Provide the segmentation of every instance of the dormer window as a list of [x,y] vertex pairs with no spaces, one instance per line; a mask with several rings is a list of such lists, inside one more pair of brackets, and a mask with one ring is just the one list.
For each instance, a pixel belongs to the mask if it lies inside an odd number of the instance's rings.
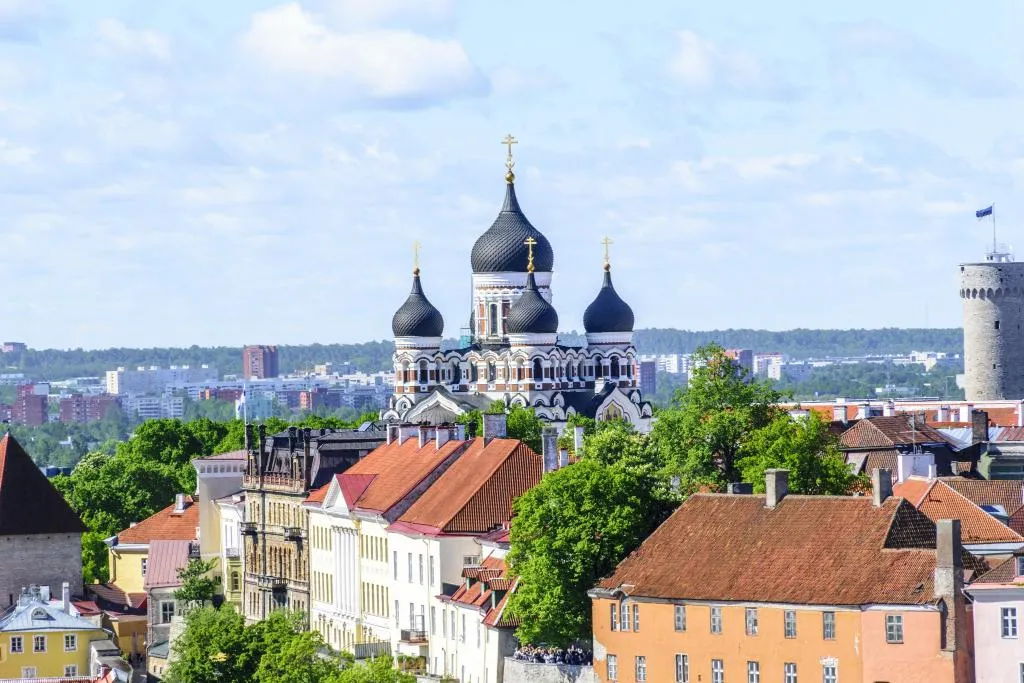
[[32,610],[31,617],[34,620],[44,620],[48,619],[47,612],[42,608],[36,608]]
[[1015,556],[1016,568],[1016,576],[1020,577],[1024,576],[1024,556]]

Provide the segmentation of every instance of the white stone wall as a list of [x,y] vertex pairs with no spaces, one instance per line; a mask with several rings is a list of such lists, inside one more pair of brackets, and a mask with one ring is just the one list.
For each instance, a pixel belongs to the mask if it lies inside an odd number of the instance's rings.
[[1024,399],[1024,330],[1022,324],[1024,301],[1024,263],[1008,262],[961,264],[960,295],[963,302],[966,391],[966,400]]
[[525,662],[509,658],[505,660],[504,673],[504,682],[509,683],[597,683],[598,679],[592,666],[578,666]]
[[69,582],[73,594],[81,594],[82,588],[81,534],[39,534],[35,535],[20,535],[0,536],[0,605],[0,609],[14,603],[22,588],[33,584],[49,586],[53,595],[60,595],[63,582]]

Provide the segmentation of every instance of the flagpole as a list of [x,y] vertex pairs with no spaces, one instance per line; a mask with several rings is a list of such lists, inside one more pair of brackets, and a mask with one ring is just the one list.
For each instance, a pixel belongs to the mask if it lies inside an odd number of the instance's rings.
[[996,229],[996,225],[994,209],[994,202],[991,208],[992,209],[991,214],[993,229],[993,252],[994,254],[997,250]]

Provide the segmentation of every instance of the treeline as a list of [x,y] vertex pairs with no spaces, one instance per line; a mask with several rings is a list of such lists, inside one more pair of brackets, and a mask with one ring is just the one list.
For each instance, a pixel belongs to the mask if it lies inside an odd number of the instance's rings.
[[738,329],[703,331],[692,331],[673,329],[641,329],[636,332],[635,342],[639,352],[645,354],[691,353],[701,346],[714,343],[726,348],[752,349],[758,352],[780,352],[796,359],[891,354],[904,354],[914,350],[963,353],[963,332],[961,328],[920,329],[884,328],[839,330],[817,329],[800,329],[781,331]]

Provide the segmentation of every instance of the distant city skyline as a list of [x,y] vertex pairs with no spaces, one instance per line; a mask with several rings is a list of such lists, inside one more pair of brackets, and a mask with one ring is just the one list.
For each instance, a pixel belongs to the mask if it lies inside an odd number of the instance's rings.
[[601,285],[602,236],[610,235],[616,286],[635,311],[637,329],[959,327],[958,263],[982,260],[992,238],[990,223],[976,221],[973,212],[994,203],[1000,241],[1022,247],[1024,138],[1018,129],[1024,58],[1015,30],[1024,23],[1024,4],[993,0],[980,9],[946,0],[928,7],[870,0],[851,6],[739,2],[684,7],[666,0],[645,3],[421,0],[332,0],[145,3],[0,0],[0,244],[4,249],[3,335],[38,349],[357,342],[390,338],[391,316],[409,292],[413,240],[420,241],[424,291],[445,317],[445,337],[457,337],[470,314],[469,253],[474,241],[490,224],[502,203],[505,134],[516,135],[517,191],[526,216],[552,241],[555,301],[564,329],[582,331],[581,313]]

